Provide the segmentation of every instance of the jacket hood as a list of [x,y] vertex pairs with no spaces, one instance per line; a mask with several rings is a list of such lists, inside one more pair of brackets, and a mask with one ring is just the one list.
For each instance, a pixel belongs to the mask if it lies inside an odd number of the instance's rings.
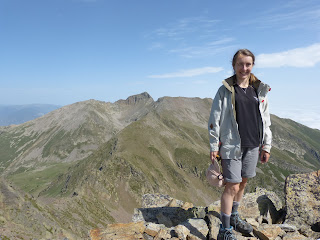
[[236,84],[236,79],[235,75],[232,76],[222,81],[222,84],[230,91],[232,91],[232,88],[230,88]]
[[[260,95],[265,97],[267,94],[271,89],[269,85],[264,83],[258,79],[256,79],[256,81],[251,84],[253,88],[257,89],[256,90],[259,94]],[[236,75],[234,75],[222,81],[222,84],[231,92],[233,91],[232,88],[235,84],[236,86]]]

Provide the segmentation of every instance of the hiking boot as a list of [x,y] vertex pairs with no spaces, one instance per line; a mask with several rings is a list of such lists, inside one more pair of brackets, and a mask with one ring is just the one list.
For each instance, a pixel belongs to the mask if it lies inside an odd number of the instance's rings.
[[235,236],[233,234],[233,227],[227,228],[223,228],[221,223],[219,231],[219,234],[218,232],[217,240],[237,240]]
[[253,229],[251,225],[245,221],[241,219],[238,212],[236,212],[231,214],[230,223],[230,225],[234,227],[235,230],[245,234],[249,234],[250,233],[254,230]]

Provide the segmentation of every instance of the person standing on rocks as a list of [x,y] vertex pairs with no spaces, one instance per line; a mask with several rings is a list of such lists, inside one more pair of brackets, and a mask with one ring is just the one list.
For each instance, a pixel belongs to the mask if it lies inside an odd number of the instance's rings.
[[234,75],[224,80],[213,101],[208,126],[210,142],[210,158],[212,162],[216,161],[217,155],[221,156],[221,163],[225,185],[221,200],[221,223],[219,233],[217,239],[227,239],[232,240],[236,239],[232,232],[233,227],[237,231],[244,233],[249,233],[253,230],[251,225],[240,218],[237,210],[241,201],[248,178],[253,178],[256,174],[256,166],[259,159],[259,154],[262,163],[268,162],[270,155],[272,136],[270,128],[271,123],[269,114],[267,94],[271,89],[268,85],[257,79],[251,72],[255,62],[255,57],[252,52],[247,49],[240,49],[235,54],[232,61],[232,65],[234,70]]

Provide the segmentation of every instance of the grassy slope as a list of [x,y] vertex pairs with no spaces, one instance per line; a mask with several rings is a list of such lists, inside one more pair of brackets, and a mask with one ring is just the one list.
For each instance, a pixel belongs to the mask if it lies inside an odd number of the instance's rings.
[[67,229],[63,229],[56,220],[53,215],[49,214],[48,210],[45,205],[41,205],[35,198],[24,192],[11,187],[7,181],[0,177],[0,233],[1,239],[63,239],[65,236],[71,239],[75,239],[75,236]]
[[[62,191],[67,197],[74,191],[84,191],[89,188],[93,189],[108,196],[108,203],[104,203],[109,207],[110,215],[128,203],[128,199],[138,205],[142,194],[156,192],[167,194],[185,201],[190,201],[198,205],[204,205],[219,198],[222,189],[212,189],[205,181],[205,171],[209,163],[208,158],[208,138],[206,129],[195,125],[191,122],[182,120],[169,111],[161,111],[161,113],[152,112],[140,120],[133,123],[118,134],[116,138],[109,142],[106,146],[102,146],[95,154],[78,164],[62,181],[48,191],[56,195],[64,188],[69,190]],[[292,153],[273,148],[270,163],[263,165],[259,163],[257,176],[249,182],[247,192],[253,191],[257,185],[273,191],[283,197],[283,185],[285,177],[292,173],[298,172],[303,163],[296,159]],[[125,210],[129,216],[134,205]],[[313,165],[309,170],[316,169],[318,165]],[[68,189],[64,186],[68,180]],[[292,165],[298,166],[294,168],[288,168]],[[90,197],[96,199],[97,194]],[[122,194],[119,188],[123,189]]]
[[[205,181],[205,171],[209,163],[208,154],[208,134],[206,128],[206,122],[208,118],[208,112],[201,109],[210,109],[210,101],[206,99],[196,101],[196,108],[189,99],[167,99],[161,99],[169,108],[164,107],[151,112],[143,118],[132,123],[121,131],[107,143],[103,143],[92,155],[80,161],[39,166],[39,168],[20,169],[10,176],[10,180],[22,189],[36,196],[40,195],[38,200],[42,203],[47,203],[48,211],[60,226],[73,232],[79,236],[85,236],[89,228],[103,225],[109,222],[120,221],[128,221],[133,209],[138,206],[142,194],[155,192],[166,194],[185,201],[190,201],[198,205],[205,205],[219,198],[222,189],[213,189]],[[299,172],[303,168],[305,172],[320,168],[319,163],[314,157],[311,151],[307,151],[303,159],[297,159],[293,152],[280,150],[273,147],[270,163],[264,165],[258,164],[257,178],[250,180],[247,191],[253,191],[256,186],[260,186],[276,192],[281,196],[283,192],[283,185],[285,177],[292,173]],[[319,152],[320,131],[310,129],[289,120],[282,119],[272,116],[272,130],[287,141],[295,141],[298,145],[307,149],[314,149]],[[8,145],[10,141],[10,136],[3,135],[0,140]],[[66,142],[72,138],[78,138],[77,134],[64,138]],[[54,200],[48,203],[48,199]]]
[[[126,128],[115,138],[109,141],[106,145],[102,146],[91,156],[72,167],[46,190],[41,193],[42,197],[66,196],[74,196],[72,200],[68,200],[68,208],[63,209],[70,214],[61,214],[59,219],[67,225],[71,220],[76,208],[81,209],[91,221],[82,222],[82,232],[88,231],[84,226],[91,227],[101,221],[92,213],[106,209],[104,222],[118,221],[116,214],[131,216],[134,207],[138,207],[142,194],[156,192],[170,195],[179,199],[192,202],[199,205],[205,205],[219,198],[219,193],[204,181],[204,173],[209,163],[207,154],[206,130],[190,124],[186,126],[178,123],[173,127],[157,115],[152,113],[139,121],[135,122]],[[82,204],[85,198],[90,202],[94,199],[100,200],[95,204],[96,210],[87,211]],[[135,203],[128,207],[128,202]],[[198,148],[199,144],[205,147]],[[179,125],[179,130],[175,129]]]

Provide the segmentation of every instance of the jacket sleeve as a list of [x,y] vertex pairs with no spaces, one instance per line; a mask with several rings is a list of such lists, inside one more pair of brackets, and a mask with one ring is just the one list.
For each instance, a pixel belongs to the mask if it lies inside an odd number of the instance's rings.
[[264,150],[270,153],[272,140],[272,133],[270,129],[271,123],[269,110],[269,106],[267,96],[265,99],[265,103],[262,110],[263,112],[263,122],[264,132],[262,150]]
[[210,148],[210,152],[217,151],[219,151],[219,147],[220,129],[220,120],[222,108],[222,94],[221,87],[216,94],[215,98],[213,100],[208,125],[209,136]]

